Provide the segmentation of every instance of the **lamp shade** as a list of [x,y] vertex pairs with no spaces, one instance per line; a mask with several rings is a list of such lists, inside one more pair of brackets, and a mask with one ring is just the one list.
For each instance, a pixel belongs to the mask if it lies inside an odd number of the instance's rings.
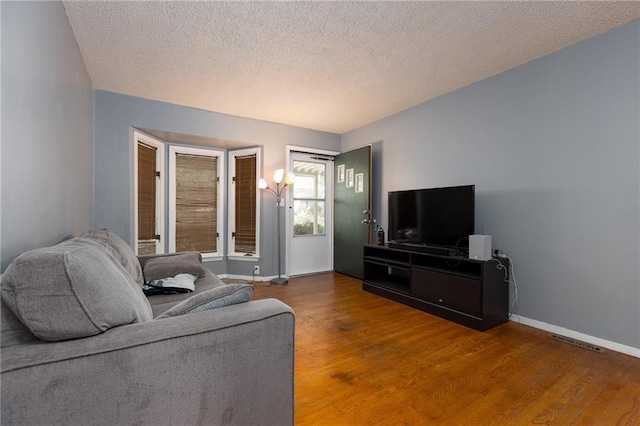
[[265,179],[264,178],[260,178],[259,183],[259,185],[258,185],[260,189],[267,189],[268,185]]
[[295,176],[293,172],[289,172],[286,177],[285,180],[285,185],[292,185],[294,182]]
[[273,178],[274,182],[277,184],[281,183],[284,176],[284,169],[278,169],[274,171]]

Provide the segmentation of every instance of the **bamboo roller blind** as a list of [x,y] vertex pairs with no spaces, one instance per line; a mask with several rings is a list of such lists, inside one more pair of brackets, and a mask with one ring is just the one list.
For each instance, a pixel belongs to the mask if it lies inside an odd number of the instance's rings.
[[217,252],[217,223],[218,163],[218,157],[212,157],[177,153],[176,158],[176,251],[197,251],[203,253]]
[[157,148],[138,143],[138,240],[151,240],[155,239],[156,229],[156,156]]
[[257,213],[256,200],[256,154],[248,156],[240,157],[236,157],[235,164],[236,175],[235,178],[235,251],[242,253],[256,253],[256,217]]

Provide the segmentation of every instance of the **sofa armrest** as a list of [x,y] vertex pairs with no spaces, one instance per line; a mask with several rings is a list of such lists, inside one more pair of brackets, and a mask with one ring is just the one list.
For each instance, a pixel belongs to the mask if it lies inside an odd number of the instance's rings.
[[193,314],[118,327],[97,336],[65,342],[38,342],[2,348],[2,420],[8,424],[222,424],[293,424],[294,313],[288,306],[274,299],[265,299]]

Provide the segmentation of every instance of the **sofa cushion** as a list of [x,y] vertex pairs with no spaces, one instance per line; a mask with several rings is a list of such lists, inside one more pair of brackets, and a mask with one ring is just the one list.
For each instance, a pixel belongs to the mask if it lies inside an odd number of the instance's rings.
[[12,262],[3,275],[1,293],[3,301],[34,335],[44,340],[57,341],[96,335],[116,326],[152,320],[151,308],[141,289],[120,263],[95,242],[75,238],[52,247],[37,249],[24,253]]
[[148,283],[151,281],[174,277],[179,274],[189,274],[198,277],[203,275],[202,257],[200,253],[196,252],[187,252],[173,255],[174,256],[161,256],[155,257],[146,261],[143,267],[144,280]]
[[142,287],[144,283],[142,269],[136,255],[128,243],[111,231],[107,229],[101,229],[99,230],[89,230],[80,235],[80,237],[92,239],[102,244],[107,248],[114,258],[118,260],[139,286]]
[[230,284],[219,287],[194,295],[159,315],[156,319],[162,319],[181,315],[194,313],[217,308],[247,302],[251,299],[253,293],[254,287],[247,284]]

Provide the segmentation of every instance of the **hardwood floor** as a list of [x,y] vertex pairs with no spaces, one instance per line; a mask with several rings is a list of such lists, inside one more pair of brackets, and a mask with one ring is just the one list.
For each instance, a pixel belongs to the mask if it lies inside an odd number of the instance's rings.
[[640,359],[608,350],[601,354],[551,339],[546,332],[512,322],[486,332],[478,332],[363,291],[359,280],[333,273],[291,278],[288,285],[264,287],[257,282],[254,299],[276,297],[291,306],[296,312],[296,425],[415,425],[438,424],[454,425],[525,424],[627,425],[640,424]]

